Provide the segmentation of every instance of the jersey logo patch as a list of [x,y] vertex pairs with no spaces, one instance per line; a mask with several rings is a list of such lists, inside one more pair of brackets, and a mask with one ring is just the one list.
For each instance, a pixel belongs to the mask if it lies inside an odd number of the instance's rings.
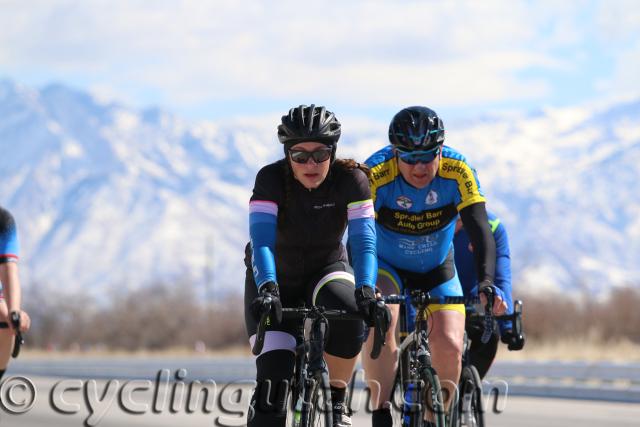
[[428,205],[432,205],[437,203],[438,201],[438,195],[434,190],[430,190],[426,197],[425,202]]
[[411,199],[403,195],[400,195],[396,200],[396,204],[402,208],[406,209],[410,209],[413,205],[413,203]]
[[335,207],[335,202],[328,202],[330,203],[326,203],[319,205],[314,205],[313,208],[317,210],[325,208]]
[[458,214],[456,208],[453,203],[439,208],[418,212],[408,212],[401,210],[394,210],[384,206],[379,210],[377,219],[378,223],[391,231],[407,235],[416,235],[420,236],[432,233],[440,230],[446,227],[450,222],[454,220]]

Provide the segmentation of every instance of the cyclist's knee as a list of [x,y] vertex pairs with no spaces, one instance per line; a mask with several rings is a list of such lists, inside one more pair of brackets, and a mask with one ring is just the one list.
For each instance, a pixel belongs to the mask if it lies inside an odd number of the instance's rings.
[[459,336],[458,331],[452,330],[441,330],[439,331],[433,331],[429,338],[431,346],[433,350],[434,357],[439,358],[445,358],[448,360],[457,360],[461,361],[463,343]]
[[330,355],[342,358],[350,359],[357,356],[361,351],[364,340],[364,326],[362,321],[358,320],[350,321],[331,321],[329,327],[329,339],[324,350]]
[[295,362],[295,356],[293,352],[287,350],[279,349],[262,353],[261,355],[256,358],[257,381],[270,379],[274,380],[289,379],[293,373]]

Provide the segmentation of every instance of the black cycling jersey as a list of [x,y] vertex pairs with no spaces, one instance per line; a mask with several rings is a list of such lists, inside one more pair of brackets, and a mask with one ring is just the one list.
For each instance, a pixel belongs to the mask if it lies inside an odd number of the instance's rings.
[[[277,280],[280,286],[298,286],[306,284],[310,277],[327,266],[339,261],[347,262],[346,252],[342,240],[348,221],[348,204],[371,199],[367,175],[359,169],[347,169],[337,163],[333,163],[326,178],[318,188],[311,190],[306,188],[291,176],[286,176],[292,172],[287,170],[284,159],[263,167],[257,175],[251,201],[265,201],[274,202],[278,208],[278,222],[274,254]],[[250,268],[251,248],[247,244],[245,262]]]

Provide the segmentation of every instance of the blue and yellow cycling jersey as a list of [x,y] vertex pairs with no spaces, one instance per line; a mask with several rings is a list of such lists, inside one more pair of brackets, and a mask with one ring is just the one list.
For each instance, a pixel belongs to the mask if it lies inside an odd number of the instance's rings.
[[460,210],[475,203],[486,202],[475,171],[461,154],[449,147],[444,146],[437,175],[427,187],[418,189],[407,183],[400,174],[392,146],[388,146],[373,154],[365,162],[371,169],[371,190],[376,217],[377,251],[379,258],[393,266],[401,269],[419,273],[425,273],[441,265],[445,260],[452,247],[456,219]]
[[0,263],[13,262],[18,260],[19,247],[15,222],[11,214],[0,206]]

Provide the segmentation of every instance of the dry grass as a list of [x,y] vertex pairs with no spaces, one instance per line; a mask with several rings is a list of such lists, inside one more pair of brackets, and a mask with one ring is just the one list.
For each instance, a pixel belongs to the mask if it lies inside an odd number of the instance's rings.
[[80,358],[114,358],[129,359],[170,358],[192,358],[237,357],[247,357],[251,355],[248,344],[244,346],[237,345],[218,349],[213,349],[202,351],[195,351],[192,349],[182,347],[155,351],[145,350],[130,351],[103,349],[92,349],[84,351],[62,350],[24,349],[20,354],[20,359],[32,360],[53,359]]
[[525,347],[522,351],[510,351],[502,344],[499,349],[495,360],[509,360],[562,361],[596,361],[627,362],[640,362],[640,344],[625,340],[606,342],[601,342],[585,339],[567,339],[554,342],[543,342],[532,340],[527,341]]
[[[24,349],[24,358],[81,356],[103,357],[181,357],[248,356],[249,352],[244,324],[244,304],[240,295],[231,295],[216,304],[205,305],[191,292],[196,287],[188,283],[175,284],[158,284],[123,294],[116,294],[106,303],[98,304],[87,296],[38,293],[38,287],[31,287],[34,291],[25,296],[26,308],[32,317],[32,328],[27,335],[27,345]],[[524,301],[524,325],[527,341],[524,351],[510,353],[504,345],[500,346],[499,360],[583,360],[640,361],[640,288],[631,287],[615,289],[604,300],[595,300],[587,294],[579,298],[572,298],[562,294],[544,294],[514,295]]]

